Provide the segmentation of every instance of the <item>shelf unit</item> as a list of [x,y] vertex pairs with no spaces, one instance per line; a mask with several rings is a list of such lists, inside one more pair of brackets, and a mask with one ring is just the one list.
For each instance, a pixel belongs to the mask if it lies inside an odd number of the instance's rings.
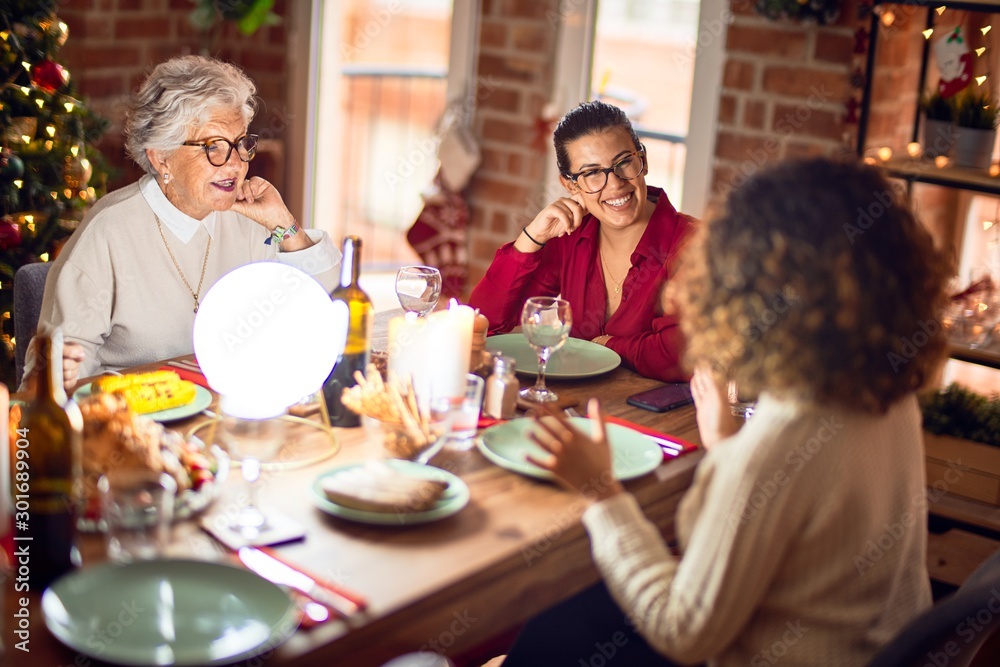
[[[981,170],[953,166],[937,167],[932,160],[916,158],[894,158],[880,163],[887,176],[906,181],[908,188],[914,183],[922,183],[996,196],[1000,196],[1000,176],[994,177]],[[857,155],[862,158],[865,153],[876,57],[880,27],[880,15],[873,10],[871,17],[870,33],[866,61],[866,74],[860,111],[857,139]],[[934,28],[937,16],[935,9],[939,7],[983,13],[1000,13],[1000,1],[996,0],[904,0],[874,0],[873,8],[883,5],[897,5],[924,8],[926,12],[926,29]],[[1000,369],[1000,354],[990,351],[971,348],[966,345],[952,344],[949,350],[952,358]],[[924,40],[919,78],[916,83],[919,91],[923,91],[926,83],[931,45],[931,40]],[[918,141],[922,119],[918,104],[913,119],[911,141]]]

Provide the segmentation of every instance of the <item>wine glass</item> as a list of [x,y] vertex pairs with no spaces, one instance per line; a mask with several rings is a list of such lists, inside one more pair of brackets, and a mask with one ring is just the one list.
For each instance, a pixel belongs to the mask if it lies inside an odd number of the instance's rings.
[[433,310],[439,298],[442,287],[442,277],[440,272],[437,268],[426,266],[404,266],[398,270],[395,281],[395,291],[401,305],[407,312],[416,312],[419,317],[423,317]]
[[527,341],[538,354],[538,377],[535,386],[521,390],[520,396],[530,401],[539,402],[552,402],[558,399],[557,394],[545,387],[545,370],[551,354],[563,346],[567,339],[572,326],[572,316],[570,304],[566,300],[555,297],[532,297],[526,301],[521,314],[521,325]]
[[221,420],[218,427],[219,439],[228,451],[232,460],[239,462],[243,478],[247,483],[248,501],[233,518],[230,527],[248,538],[254,538],[268,528],[268,517],[260,510],[257,498],[257,482],[260,476],[262,462],[268,462],[276,457],[282,446],[283,424],[276,416],[261,417],[256,415],[250,416],[245,412],[227,407],[223,399]]

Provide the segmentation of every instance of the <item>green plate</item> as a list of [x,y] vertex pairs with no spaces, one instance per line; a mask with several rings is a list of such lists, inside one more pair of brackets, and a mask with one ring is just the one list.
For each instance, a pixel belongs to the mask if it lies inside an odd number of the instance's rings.
[[467,505],[470,499],[470,491],[465,482],[453,474],[439,468],[399,459],[388,459],[383,461],[394,469],[415,478],[445,481],[449,484],[443,495],[431,509],[419,512],[377,512],[360,510],[343,506],[328,499],[322,490],[322,479],[348,469],[364,465],[364,462],[346,465],[331,470],[318,477],[312,486],[314,504],[324,512],[337,517],[362,523],[378,525],[411,525],[437,521],[454,515]]
[[[620,356],[609,348],[583,339],[569,338],[561,349],[552,354],[546,370],[546,378],[561,379],[586,378],[606,373],[618,367],[621,362]],[[488,351],[515,358],[517,372],[522,375],[533,376],[538,374],[538,354],[530,347],[523,333],[497,335],[487,338],[486,347]]]
[[42,596],[42,610],[47,628],[68,647],[95,659],[121,665],[161,665],[182,666],[227,664],[263,653],[284,642],[295,631],[297,620],[295,605],[284,590],[246,570],[223,564],[189,560],[159,560],[120,565],[105,564],[76,571],[57,580]]
[[[196,394],[194,400],[190,404],[146,414],[143,415],[159,422],[167,422],[179,420],[196,415],[209,407],[212,401],[212,395],[209,390],[199,385],[195,385]],[[93,393],[93,383],[79,387],[73,394],[73,399],[78,402]]]
[[[527,437],[531,429],[539,429],[531,418],[520,418],[492,426],[484,431],[477,441],[477,445],[486,458],[503,468],[529,476],[544,479],[554,479],[551,473],[527,461],[527,453],[538,459],[549,455]],[[636,431],[616,424],[607,424],[607,433],[613,456],[612,466],[615,476],[620,480],[632,479],[649,473],[663,461],[663,454],[658,444],[648,437]],[[584,433],[591,434],[591,423],[587,417],[569,418],[570,423]]]

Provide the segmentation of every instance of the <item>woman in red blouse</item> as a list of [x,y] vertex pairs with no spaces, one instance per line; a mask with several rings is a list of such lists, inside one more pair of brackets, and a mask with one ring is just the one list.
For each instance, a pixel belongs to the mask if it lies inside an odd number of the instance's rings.
[[532,296],[561,296],[571,304],[573,316],[572,336],[607,346],[619,354],[626,365],[646,376],[670,382],[689,378],[680,365],[683,340],[675,313],[663,313],[660,296],[665,282],[673,276],[680,248],[695,220],[677,212],[661,189],[646,185],[646,152],[622,109],[597,101],[583,103],[561,119],[553,135],[561,181],[569,194],[546,206],[522,231],[515,241],[500,247],[488,272],[472,292],[470,302],[490,320],[490,334],[509,331],[518,325],[523,303]]

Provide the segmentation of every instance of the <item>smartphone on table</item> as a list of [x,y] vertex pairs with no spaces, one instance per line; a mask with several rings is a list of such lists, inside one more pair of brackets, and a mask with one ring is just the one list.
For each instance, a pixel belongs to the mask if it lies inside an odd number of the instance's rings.
[[688,382],[674,382],[631,395],[626,400],[627,404],[640,408],[660,413],[664,412],[693,403],[690,387]]

